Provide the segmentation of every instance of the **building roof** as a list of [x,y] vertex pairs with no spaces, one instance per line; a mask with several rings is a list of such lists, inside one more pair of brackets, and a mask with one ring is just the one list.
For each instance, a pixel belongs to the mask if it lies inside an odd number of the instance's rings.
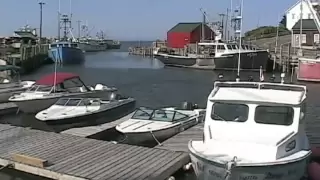
[[[80,77],[76,74],[63,72],[56,72],[58,73],[54,73],[43,76],[43,77],[36,81],[36,84],[41,85],[46,85],[51,86],[63,83],[64,81],[75,78],[79,78]],[[55,78],[56,80],[54,83]]]
[[[303,19],[302,22],[302,29],[305,30],[317,30],[317,27],[313,19]],[[300,26],[301,20],[298,20],[297,24],[296,22],[295,24],[292,28],[292,30],[300,30]]]
[[191,32],[193,31],[203,23],[200,22],[195,22],[191,23],[179,23],[168,31],[169,32]]
[[263,103],[280,104],[299,105],[305,100],[306,96],[306,88],[305,86],[270,83],[238,82],[240,83],[232,82],[228,82],[224,83],[216,84],[214,89],[210,95],[209,99],[213,101],[235,101],[248,102]]

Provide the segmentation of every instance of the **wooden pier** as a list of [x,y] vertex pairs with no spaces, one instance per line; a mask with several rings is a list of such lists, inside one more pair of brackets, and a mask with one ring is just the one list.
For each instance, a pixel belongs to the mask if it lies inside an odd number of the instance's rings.
[[151,47],[133,47],[129,48],[129,54],[132,55],[147,56],[153,56],[153,48]]
[[103,133],[107,131],[112,130],[119,124],[129,119],[133,114],[133,112],[120,118],[114,121],[113,121],[99,125],[94,126],[90,126],[74,128],[68,129],[64,131],[63,131],[59,133],[73,135],[81,137],[86,137],[91,138],[97,136],[101,133]]
[[91,139],[65,134],[60,134],[7,125],[0,124],[0,165],[6,167],[48,178],[66,180],[97,180],[106,179],[111,180],[115,179],[136,180],[163,180],[169,177],[183,166],[189,162],[189,155],[184,152],[177,152],[155,148],[150,148],[126,145]]

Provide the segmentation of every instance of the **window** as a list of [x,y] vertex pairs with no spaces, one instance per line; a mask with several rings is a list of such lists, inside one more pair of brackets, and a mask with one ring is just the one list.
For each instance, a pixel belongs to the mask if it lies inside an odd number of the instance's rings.
[[246,46],[245,45],[241,45],[241,48],[244,50],[246,50]]
[[238,49],[239,48],[235,45],[232,45],[233,50],[234,49]]
[[282,106],[259,106],[257,107],[256,108],[255,115],[255,119],[254,117],[256,123],[265,124],[284,125],[291,125],[293,122],[294,111],[292,107]]
[[301,39],[301,43],[304,44],[306,43],[306,34],[302,34]]
[[231,45],[227,45],[227,47],[230,51],[231,50],[233,49]]
[[248,119],[249,108],[247,105],[243,104],[222,103],[221,103],[217,102],[213,104],[211,117],[213,120],[222,121],[244,122]]
[[225,49],[224,45],[218,45],[217,49],[220,50],[225,50]]
[[319,44],[319,39],[320,41],[319,34],[314,34],[314,42],[315,44]]
[[295,14],[293,12],[292,17],[293,21],[295,18]]

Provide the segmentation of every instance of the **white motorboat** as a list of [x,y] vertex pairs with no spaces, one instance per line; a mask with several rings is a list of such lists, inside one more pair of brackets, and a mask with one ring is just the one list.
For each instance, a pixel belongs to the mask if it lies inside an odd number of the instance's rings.
[[199,180],[263,180],[267,179],[288,180],[299,180],[304,176],[309,157],[311,152],[305,130],[306,87],[301,85],[284,84],[282,79],[282,83],[244,82],[216,82],[213,90],[208,97],[206,114],[204,126],[204,136],[203,141],[190,141],[188,146],[193,167]]
[[117,96],[113,96],[110,100],[102,100],[99,98],[61,98],[54,104],[48,108],[36,114],[36,119],[43,121],[49,124],[78,122],[84,120],[93,120],[93,118],[97,118],[108,113],[114,113],[116,109],[124,108],[133,109],[135,104],[135,99],[131,98],[114,98]]
[[21,82],[19,73],[20,67],[11,65],[0,65],[0,103],[6,103],[11,96],[16,93],[20,93],[23,92],[32,86],[35,82],[33,81],[22,81]]
[[136,110],[130,119],[116,126],[116,130],[124,134],[126,138],[122,142],[130,144],[138,144],[155,142],[159,143],[164,140],[173,136],[178,133],[183,131],[188,128],[198,123],[205,114],[205,110],[203,109],[185,108],[181,109],[173,108],[169,108],[153,109],[144,107],[140,107],[140,108]]
[[94,98],[107,97],[112,92],[117,91],[117,88],[110,88],[106,86],[101,84],[96,84],[95,88],[85,85],[77,74],[61,72],[57,72],[45,76],[36,81],[36,83],[26,91],[22,93],[11,96],[9,99],[10,102],[14,102],[20,110],[26,113],[36,113],[49,107],[56,102],[59,98],[66,97],[90,97]]

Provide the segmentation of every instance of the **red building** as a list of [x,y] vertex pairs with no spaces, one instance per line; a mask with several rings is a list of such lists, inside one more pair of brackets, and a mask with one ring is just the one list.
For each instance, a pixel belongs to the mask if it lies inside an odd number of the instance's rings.
[[[187,44],[200,42],[201,38],[202,27],[202,23],[201,22],[199,23],[179,23],[168,31],[167,34],[167,38],[168,46],[171,48],[183,48]],[[211,29],[211,28],[206,25],[205,26],[205,36],[204,34],[206,40],[213,39],[214,39],[214,33]]]

